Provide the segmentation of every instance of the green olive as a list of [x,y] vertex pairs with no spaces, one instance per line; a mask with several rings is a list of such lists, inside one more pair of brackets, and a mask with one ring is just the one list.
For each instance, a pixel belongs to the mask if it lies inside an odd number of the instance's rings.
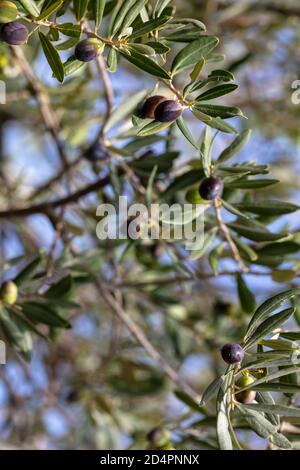
[[5,304],[12,305],[16,303],[18,294],[18,288],[16,284],[12,281],[7,281],[2,284],[2,285],[0,289],[0,301],[1,301]]
[[[241,403],[246,404],[252,403],[255,399],[256,395],[256,392],[252,390],[244,390],[244,391],[236,393],[235,396],[236,400]],[[242,375],[236,382],[236,387],[239,389],[246,387],[247,387],[252,384],[255,380],[252,376],[248,375]]]

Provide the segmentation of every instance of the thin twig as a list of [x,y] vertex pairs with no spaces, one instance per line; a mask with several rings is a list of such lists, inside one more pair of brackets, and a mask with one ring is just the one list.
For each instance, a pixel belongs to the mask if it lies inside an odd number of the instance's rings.
[[51,210],[59,208],[75,202],[81,198],[102,188],[110,183],[110,175],[99,179],[92,183],[79,190],[72,193],[65,197],[51,201],[41,203],[29,206],[22,208],[13,208],[2,211],[0,211],[0,219],[5,218],[14,218],[28,216],[35,214],[48,214]]
[[68,167],[64,167],[59,170],[57,174],[52,177],[44,183],[39,186],[34,190],[30,196],[30,199],[33,199],[39,196],[43,193],[51,189],[55,184],[59,183],[61,179],[65,176],[67,171],[75,169],[75,168],[82,160],[82,155],[81,155],[72,162],[68,164]]
[[141,329],[125,311],[120,303],[116,299],[102,283],[98,278],[96,282],[97,287],[103,298],[120,320],[127,328],[140,345],[142,346],[152,359],[158,363],[164,372],[174,384],[190,395],[196,400],[198,400],[199,396],[196,391],[182,380],[179,375],[167,362],[150,342]]
[[68,162],[64,147],[59,134],[59,120],[56,113],[52,108],[47,94],[43,92],[42,86],[33,72],[21,48],[15,46],[11,46],[12,52],[22,72],[30,84],[36,99],[39,105],[40,110],[46,129],[51,135],[55,144],[62,163],[63,167],[68,167]]
[[214,205],[216,216],[217,221],[219,228],[219,229],[228,243],[233,254],[233,256],[238,265],[243,273],[247,273],[248,271],[248,267],[246,266],[241,258],[240,254],[237,247],[234,242],[230,234],[230,232],[228,228],[222,219],[220,201],[217,199],[214,200]]
[[[114,96],[113,90],[105,65],[103,58],[100,54],[97,58],[96,63],[102,79],[106,104],[106,111],[104,121],[106,123],[111,113],[113,108]],[[102,126],[101,133],[102,135],[104,127],[104,126]]]
[[[190,282],[195,282],[203,280],[215,279],[220,277],[231,276],[235,276],[242,273],[238,270],[234,270],[232,271],[227,271],[219,272],[217,276],[213,273],[197,273],[193,276],[178,276],[171,278],[154,278],[150,280],[144,281],[126,281],[115,284],[120,288],[135,288],[139,289],[141,288],[159,285],[159,286],[176,284],[180,285],[181,283]],[[248,270],[246,274],[256,276],[271,276],[271,272],[252,271]]]

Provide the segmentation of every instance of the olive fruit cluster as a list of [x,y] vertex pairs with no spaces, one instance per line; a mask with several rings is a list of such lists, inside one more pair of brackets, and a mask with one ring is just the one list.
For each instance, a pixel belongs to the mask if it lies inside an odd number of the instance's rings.
[[20,45],[25,43],[27,39],[28,35],[28,30],[26,26],[16,21],[15,21],[4,24],[1,29],[1,40],[5,42],[10,45]]
[[75,55],[76,59],[82,62],[89,62],[93,60],[99,56],[103,50],[104,46],[102,42],[97,39],[91,38],[87,39],[85,39],[79,42],[76,46],[75,51]]
[[148,98],[143,104],[141,108],[140,113],[141,117],[144,118],[154,119],[160,122],[170,122],[174,121],[181,115],[182,111],[182,106],[176,101],[167,99],[163,96],[159,95],[155,95]]
[[220,178],[216,177],[208,177],[204,179],[203,179],[199,187],[199,193],[202,199],[207,200],[213,200],[221,197],[223,192],[224,186],[223,182]]
[[16,284],[12,281],[6,281],[1,285],[0,290],[0,302],[3,302],[4,304],[11,305],[15,304],[17,300],[18,293],[18,289]]
[[224,361],[229,364],[237,364],[241,362],[243,360],[244,356],[244,351],[242,347],[238,344],[234,343],[228,343],[223,346],[221,350],[221,355]]

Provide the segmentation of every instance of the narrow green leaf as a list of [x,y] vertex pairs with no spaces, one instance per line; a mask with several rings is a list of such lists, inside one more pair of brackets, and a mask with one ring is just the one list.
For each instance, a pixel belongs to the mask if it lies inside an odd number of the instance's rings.
[[283,283],[290,282],[297,276],[297,272],[296,270],[288,269],[274,269],[272,272],[272,279],[274,282]]
[[38,20],[43,20],[47,18],[54,12],[63,4],[63,0],[45,0],[42,7]]
[[209,104],[205,103],[201,104],[198,102],[193,105],[192,112],[197,111],[211,117],[212,118],[216,118],[227,119],[239,116],[243,117],[243,114],[240,108],[236,107],[232,107],[213,104]]
[[277,432],[277,428],[264,417],[262,413],[255,409],[249,408],[245,406],[237,405],[238,410],[254,431],[261,437],[266,439],[270,437]]
[[97,31],[102,21],[104,11],[106,3],[106,0],[94,0],[92,3],[93,14],[93,18],[95,22],[95,28]]
[[230,427],[229,422],[230,411],[229,402],[230,384],[232,379],[233,373],[232,369],[229,367],[226,374],[225,379],[221,386],[219,390],[217,401],[217,436],[220,450],[231,450],[233,449],[229,427]]
[[153,15],[159,17],[170,2],[172,0],[157,0],[157,1],[153,10]]
[[238,237],[232,234],[230,235],[237,246],[240,252],[246,260],[251,261],[256,261],[258,257],[256,252],[247,244],[244,242]]
[[186,69],[194,67],[201,58],[205,59],[210,52],[216,47],[219,41],[217,37],[211,36],[203,36],[189,44],[180,51],[176,56],[173,61],[171,69],[172,75],[174,75]]
[[242,149],[247,143],[248,142],[251,135],[252,131],[251,129],[247,129],[242,132],[227,148],[223,150],[221,154],[219,156],[217,161],[218,163],[222,163],[229,160],[232,156],[240,152]]
[[55,25],[55,28],[59,31],[66,36],[74,38],[80,38],[82,33],[82,29],[81,25],[75,25],[71,23],[61,23],[63,24],[59,24]]
[[202,246],[198,249],[194,246],[193,250],[191,250],[190,255],[190,259],[192,260],[196,260],[202,257],[207,251],[212,244],[216,236],[217,232],[217,228],[213,228],[206,233],[204,235],[204,239],[199,241],[200,242]]
[[202,56],[199,61],[196,64],[193,70],[190,75],[192,82],[196,80],[200,74],[203,69],[203,68],[205,64],[205,60]]
[[125,0],[127,1],[120,2],[120,4],[119,8],[116,12],[110,29],[112,31],[111,32],[110,36],[113,37],[117,32],[121,26],[127,13],[132,9],[136,1],[137,0]]
[[142,25],[137,27],[133,32],[130,37],[131,40],[134,40],[149,33],[153,31],[158,30],[169,21],[170,21],[171,17],[167,16],[163,16],[158,18],[152,19],[146,22]]
[[73,0],[75,14],[77,21],[80,21],[85,15],[86,14],[89,1],[90,0]]
[[118,52],[128,61],[134,65],[138,68],[150,74],[151,75],[169,80],[171,76],[164,69],[153,60],[140,53],[131,51],[131,53],[129,54],[119,49]]
[[206,177],[209,177],[211,173],[211,160],[212,142],[212,138],[211,131],[210,127],[206,126],[202,140],[200,149],[200,153],[203,169]]
[[206,124],[211,127],[221,131],[225,133],[236,134],[237,134],[237,130],[231,125],[228,123],[217,117],[218,118],[211,118]]
[[136,0],[136,1],[132,7],[127,13],[125,16],[123,21],[120,27],[120,29],[118,33],[120,36],[124,32],[125,32],[128,27],[131,26],[134,21],[139,15],[148,0]]
[[186,393],[182,391],[178,390],[177,389],[174,393],[178,400],[179,400],[193,410],[198,412],[203,413],[203,408],[190,396]]
[[51,286],[46,292],[44,295],[48,298],[60,298],[67,297],[70,293],[72,289],[73,285],[73,280],[71,275],[67,275],[55,283],[51,285]]
[[79,61],[74,57],[76,56],[72,56],[63,64],[64,68],[65,76],[68,76],[80,70],[86,66],[86,63]]
[[268,187],[268,186],[273,185],[279,182],[279,180],[271,179],[238,179],[238,180],[226,183],[226,187],[232,189],[245,189],[243,190],[252,189],[256,189]]
[[203,394],[200,402],[200,406],[204,406],[218,391],[220,387],[224,380],[224,377],[222,376],[220,377],[218,377],[214,380],[209,385],[206,389]]
[[43,33],[39,32],[39,36],[43,50],[49,65],[58,81],[63,82],[64,78],[64,68],[59,55],[56,49],[46,36]]
[[294,288],[280,293],[270,298],[260,305],[254,314],[248,326],[245,338],[246,342],[250,336],[257,325],[259,321],[263,320],[265,318],[271,313],[278,309],[285,302],[292,299],[295,295],[300,295],[300,288]]
[[39,16],[40,12],[40,11],[35,1],[33,0],[19,0],[19,2],[23,7],[26,12],[30,15],[36,18],[37,17]]
[[235,205],[240,209],[259,215],[263,215],[270,216],[288,214],[296,211],[300,209],[300,206],[293,204],[280,201],[276,200],[263,200],[265,201],[244,202]]
[[190,143],[195,149],[199,150],[199,147],[195,141],[183,118],[181,115],[176,121],[176,123],[178,127],[184,136]]
[[255,165],[247,164],[247,162],[244,164],[238,165],[236,164],[232,166],[219,166],[218,169],[220,171],[232,174],[249,175],[253,175],[268,174],[269,172],[269,165]]
[[118,63],[117,58],[117,53],[115,49],[114,48],[110,48],[107,58],[107,66],[108,66],[107,70],[111,73],[112,73],[116,72]]
[[163,195],[164,199],[171,197],[176,193],[181,190],[188,188],[197,183],[200,183],[201,179],[205,176],[203,170],[197,170],[193,169],[175,178],[174,180],[168,187]]
[[149,46],[154,50],[156,54],[160,54],[160,55],[168,53],[171,50],[170,47],[158,41],[151,41],[146,44]]
[[243,405],[243,407],[249,410],[256,411],[260,411],[264,412],[283,416],[294,417],[300,417],[300,409],[291,406],[279,405],[276,404],[274,405],[262,403],[257,403],[259,404],[253,404]]
[[60,315],[57,312],[52,306],[45,304],[37,302],[26,302],[22,304],[22,308],[23,312],[27,318],[34,322],[41,323],[51,326],[61,328],[70,328],[71,326],[67,320],[66,320]]
[[227,201],[222,199],[222,206],[229,212],[233,214],[242,219],[246,219],[249,220],[250,218],[242,212],[237,209],[236,206],[231,204]]
[[41,256],[39,255],[36,257],[25,266],[13,280],[16,285],[20,286],[23,282],[32,278],[36,270],[40,264],[41,262]]
[[228,227],[235,231],[242,236],[248,239],[259,242],[274,241],[282,239],[287,236],[284,234],[276,234],[272,233],[265,229],[254,227],[252,228],[248,226],[236,223],[227,223]]
[[238,85],[234,84],[223,84],[210,89],[206,91],[200,95],[196,98],[196,101],[206,101],[214,99],[227,94],[230,93],[238,88]]
[[155,134],[164,130],[172,124],[172,122],[163,123],[158,121],[152,121],[139,130],[137,134],[139,136],[147,136]]
[[11,313],[4,309],[0,309],[0,322],[1,326],[6,338],[11,345],[28,361],[31,359],[32,343],[32,339],[30,333],[23,323],[16,315],[12,315]]
[[299,393],[300,391],[300,385],[297,385],[287,384],[283,382],[274,382],[272,383],[268,383],[260,384],[255,386],[251,386],[251,390],[262,391],[271,391],[283,393],[285,392],[290,393]]
[[247,336],[247,340],[244,343],[244,349],[248,349],[254,344],[280,326],[288,320],[295,312],[295,308],[290,308],[271,316],[257,327],[252,334]]
[[280,336],[286,339],[293,341],[300,341],[300,332],[280,332]]
[[213,248],[209,254],[209,263],[214,274],[216,277],[218,274],[218,268],[219,262],[224,250],[224,243],[222,243]]
[[240,303],[243,310],[247,313],[252,313],[255,309],[256,305],[255,298],[252,292],[251,292],[244,279],[241,275],[237,275],[237,286]]
[[270,441],[278,447],[282,449],[293,449],[293,444],[281,433],[275,433],[270,437]]

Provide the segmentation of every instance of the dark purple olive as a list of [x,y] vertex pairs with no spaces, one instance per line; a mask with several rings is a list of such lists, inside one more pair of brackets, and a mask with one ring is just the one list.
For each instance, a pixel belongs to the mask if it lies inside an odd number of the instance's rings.
[[221,355],[224,361],[229,364],[234,364],[239,363],[243,360],[244,356],[244,351],[242,347],[238,344],[232,343],[234,344],[228,344],[224,345],[221,350]]
[[103,43],[97,40],[91,39],[87,39],[80,41],[76,46],[75,51],[75,55],[76,59],[82,62],[88,62],[94,60],[101,52],[103,48]]
[[2,27],[1,32],[1,39],[5,42],[10,45],[19,45],[24,44],[27,39],[28,35],[28,30],[24,24],[15,21],[6,24]]
[[154,119],[155,115],[155,111],[158,105],[164,101],[166,101],[166,98],[160,95],[156,95],[148,98],[144,103],[141,108],[140,113],[141,117],[144,118]]
[[156,120],[160,122],[171,122],[175,120],[180,116],[182,112],[182,108],[180,104],[176,101],[172,100],[166,100],[162,102],[156,107],[154,115]]
[[223,191],[224,187],[223,181],[219,178],[215,177],[209,177],[204,179],[201,183],[199,187],[199,193],[202,199],[207,200],[213,200],[222,196]]
[[98,142],[93,143],[87,150],[85,154],[86,159],[90,161],[91,162],[95,162],[103,160],[107,160],[109,158],[109,154],[105,147],[101,141],[96,141]]

